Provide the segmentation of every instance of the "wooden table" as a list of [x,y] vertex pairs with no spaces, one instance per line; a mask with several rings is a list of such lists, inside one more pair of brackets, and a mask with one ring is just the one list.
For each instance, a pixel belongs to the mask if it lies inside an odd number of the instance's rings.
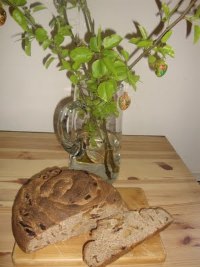
[[[121,169],[119,178],[113,185],[117,187],[139,187],[143,189],[151,206],[161,206],[167,209],[174,217],[174,223],[160,234],[165,247],[167,255],[166,261],[163,263],[142,265],[136,265],[141,267],[145,266],[179,267],[200,267],[200,187],[173,148],[165,137],[155,136],[123,136],[122,149],[121,153],[122,157]],[[13,266],[11,257],[14,241],[11,230],[10,220],[12,203],[17,191],[26,180],[28,178],[42,169],[49,166],[66,166],[68,162],[68,156],[57,141],[55,135],[50,133],[3,132],[0,132],[0,267],[9,267]]]

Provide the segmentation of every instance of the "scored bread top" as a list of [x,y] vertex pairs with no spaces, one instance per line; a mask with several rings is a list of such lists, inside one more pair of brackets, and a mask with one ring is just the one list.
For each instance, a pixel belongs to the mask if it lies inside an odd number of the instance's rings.
[[111,206],[115,209],[124,205],[120,195],[116,189],[111,185],[102,180],[101,178],[93,174],[84,171],[72,170],[65,168],[54,167],[46,169],[35,175],[31,178],[22,186],[17,195],[14,202],[12,212],[12,224],[13,234],[18,245],[25,251],[27,246],[31,239],[36,238],[43,232],[52,226],[57,225],[62,221],[81,212],[89,211],[98,207]]

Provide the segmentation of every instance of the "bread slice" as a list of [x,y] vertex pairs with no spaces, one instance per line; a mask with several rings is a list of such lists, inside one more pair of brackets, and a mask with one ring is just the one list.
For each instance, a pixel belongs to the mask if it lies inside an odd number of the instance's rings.
[[66,240],[74,236],[89,232],[92,228],[96,227],[97,219],[101,219],[113,215],[122,211],[127,210],[127,206],[122,199],[119,193],[112,185],[107,183],[97,176],[89,172],[71,170],[64,168],[53,167],[44,170],[30,178],[20,189],[15,199],[12,210],[12,224],[13,234],[18,245],[25,252],[31,252],[47,246],[49,244],[53,244],[59,241]]
[[172,217],[166,211],[161,208],[148,208],[137,211],[126,211],[121,214],[117,215],[98,221],[97,227],[91,231],[91,240],[86,242],[83,248],[83,259],[89,267],[102,267],[114,261],[129,251],[144,240],[150,236],[162,230],[172,222]]

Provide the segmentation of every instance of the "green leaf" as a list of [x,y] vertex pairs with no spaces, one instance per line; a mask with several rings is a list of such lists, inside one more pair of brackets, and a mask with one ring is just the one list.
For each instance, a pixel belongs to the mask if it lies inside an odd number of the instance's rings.
[[51,40],[47,39],[44,41],[43,40],[42,46],[45,51],[50,45],[51,43]]
[[93,111],[93,116],[94,116],[99,119],[106,119],[108,117],[112,115],[118,116],[119,114],[119,112],[117,106],[117,102],[112,100],[108,102],[104,102],[104,101],[98,104]]
[[103,44],[104,48],[109,49],[113,48],[119,45],[119,44],[122,40],[122,37],[116,34],[111,34],[113,35],[108,36],[103,39]]
[[65,70],[63,69],[67,70],[71,70],[71,67],[70,62],[67,61],[63,59],[61,61],[62,64],[60,70]]
[[64,40],[64,36],[58,33],[58,35],[57,33],[54,37],[54,43],[58,46],[62,44]]
[[92,58],[93,57],[93,53],[89,48],[85,47],[78,47],[74,49],[73,49],[70,54],[70,56],[72,60],[77,62],[80,63],[85,63],[89,62]]
[[75,85],[78,84],[78,80],[79,81],[77,76],[74,74],[73,74],[69,77],[70,81]]
[[[87,121],[87,123],[83,126],[85,131],[88,133],[93,134],[96,132],[96,126],[93,122],[89,121]],[[92,136],[91,135],[90,141],[93,145],[94,146],[96,146],[96,142],[95,138],[92,138]],[[91,137],[92,139],[91,141]]]
[[136,89],[136,83],[139,81],[140,77],[133,72],[129,71],[127,73],[127,78],[128,82],[134,89],[135,91]]
[[166,43],[171,36],[172,34],[172,30],[168,31],[162,38],[161,41],[162,43]]
[[140,40],[141,42],[141,38],[138,37],[134,37],[130,39],[129,42],[135,44],[137,44]]
[[45,65],[45,66],[47,69],[50,65],[55,59],[55,57],[50,57],[46,60]]
[[13,10],[12,15],[12,16],[16,22],[20,25],[23,30],[26,31],[28,30],[28,23],[27,23],[25,15],[17,8]]
[[107,80],[109,81],[105,81],[101,83],[100,83],[97,90],[98,94],[99,97],[106,102],[110,101],[112,98],[117,89],[117,83],[113,80]]
[[194,16],[198,19],[200,19],[200,4],[197,8]]
[[197,43],[199,41],[200,37],[200,26],[198,25],[194,25],[194,43]]
[[147,31],[146,30],[143,26],[139,25],[138,24],[138,28],[142,37],[142,39],[147,39],[148,37]]
[[24,46],[24,50],[26,54],[26,55],[31,56],[31,40],[30,42],[29,38],[25,38]]
[[91,37],[90,40],[90,49],[95,52],[99,52],[101,47],[98,43],[98,39],[95,35],[95,37]]
[[96,92],[97,90],[97,84],[95,78],[94,80],[92,79],[87,81],[87,85],[88,89],[92,92]]
[[171,13],[170,14],[170,9],[168,5],[166,3],[162,2],[162,10],[165,16],[162,20],[165,21],[169,20]]
[[98,31],[97,38],[97,42],[100,49],[102,45],[101,29],[101,28],[99,28]]
[[106,49],[102,51],[103,56],[107,58],[113,59],[117,59],[119,56],[119,54],[117,52],[113,50]]
[[59,34],[65,36],[71,36],[71,26],[67,25],[60,27],[58,31]]
[[126,50],[122,49],[120,52],[123,57],[124,57],[125,61],[128,61],[129,59],[129,54]]
[[158,53],[158,52],[162,54],[162,56],[166,57],[165,56],[167,55],[173,58],[175,55],[175,53],[173,49],[170,45],[166,45],[162,47],[157,47],[153,50]]
[[128,41],[131,43],[135,44],[137,47],[142,48],[147,48],[151,46],[152,46],[153,42],[153,40],[149,39],[136,38],[132,38]]
[[173,50],[172,46],[168,45],[166,45],[162,48],[165,54],[166,56],[166,54],[170,56],[170,57],[174,57],[175,55],[174,48]]
[[9,0],[10,3],[16,6],[23,6],[28,2],[25,0]]
[[40,27],[35,30],[35,34],[36,40],[40,43],[42,43],[48,39],[48,37],[47,32],[44,28]]
[[105,57],[104,56],[103,61],[109,71],[115,76],[116,76],[116,70],[114,66],[114,60],[110,57]]
[[45,9],[46,9],[46,6],[41,3],[37,2],[35,4],[34,2],[31,6],[30,4],[30,7],[33,13],[34,11],[34,13]]
[[106,102],[104,105],[104,112],[106,117],[113,115],[118,116],[119,114],[117,103],[116,101],[109,101],[111,102]]
[[195,24],[199,22],[200,16],[200,5],[198,5],[195,10],[194,14],[190,15],[191,16],[186,16],[185,19],[189,21],[191,23],[195,25]]
[[105,64],[104,64],[103,60],[100,59],[95,61],[94,62],[92,65],[92,71],[93,77],[97,78],[101,78],[102,77],[108,73],[108,70]]
[[154,55],[150,55],[149,57],[148,55],[148,62],[150,65],[155,63],[156,61],[156,57]]
[[72,68],[72,69],[76,71],[77,70],[80,68],[82,63],[81,63],[77,61],[73,63]]
[[100,52],[102,43],[101,34],[101,30],[99,27],[97,36],[94,36],[90,38],[90,49],[95,52]]
[[64,58],[68,56],[69,54],[69,50],[65,48],[63,50],[62,48],[60,52],[62,57]]
[[117,77],[115,77],[117,81],[122,81],[126,79],[127,79],[127,68],[125,64],[121,61],[115,61],[114,64],[115,72],[115,76]]
[[154,41],[150,40],[146,39],[147,40],[142,40],[137,43],[136,45],[140,48],[147,48],[151,46],[152,46],[153,42]]

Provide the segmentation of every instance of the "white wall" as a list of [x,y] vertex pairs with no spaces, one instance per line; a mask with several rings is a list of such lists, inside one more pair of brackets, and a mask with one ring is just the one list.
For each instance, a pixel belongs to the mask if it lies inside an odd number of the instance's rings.
[[[169,68],[167,74],[162,78],[156,78],[153,72],[149,71],[146,61],[141,61],[135,68],[136,72],[141,75],[141,82],[138,86],[137,93],[128,88],[129,93],[132,97],[132,104],[130,108],[124,112],[123,129],[123,134],[156,135],[165,135],[173,145],[192,172],[200,173],[200,126],[199,122],[200,106],[200,92],[199,88],[200,80],[199,66],[200,58],[200,44],[194,46],[191,38],[185,40],[185,23],[182,23],[177,26],[169,43],[176,49],[176,58],[168,60]],[[0,130],[33,131],[45,131],[49,132],[53,131],[53,116],[54,110],[58,102],[70,92],[70,84],[64,73],[56,70],[55,66],[50,67],[47,71],[43,66],[42,61],[44,54],[37,44],[33,45],[32,53],[32,57],[27,57],[21,49],[21,45],[13,35],[21,31],[20,29],[11,18],[8,18],[6,25],[0,28]],[[96,27],[100,26],[117,30],[122,35],[134,31],[133,20],[139,21],[150,32],[157,22],[155,15],[157,11],[155,1],[135,0],[88,0],[88,3],[96,20]],[[49,18],[44,10],[39,17],[41,19]],[[82,23],[79,23],[78,28],[82,29]],[[127,45],[127,49],[130,49],[130,45]],[[46,3],[50,2],[42,0]]]

